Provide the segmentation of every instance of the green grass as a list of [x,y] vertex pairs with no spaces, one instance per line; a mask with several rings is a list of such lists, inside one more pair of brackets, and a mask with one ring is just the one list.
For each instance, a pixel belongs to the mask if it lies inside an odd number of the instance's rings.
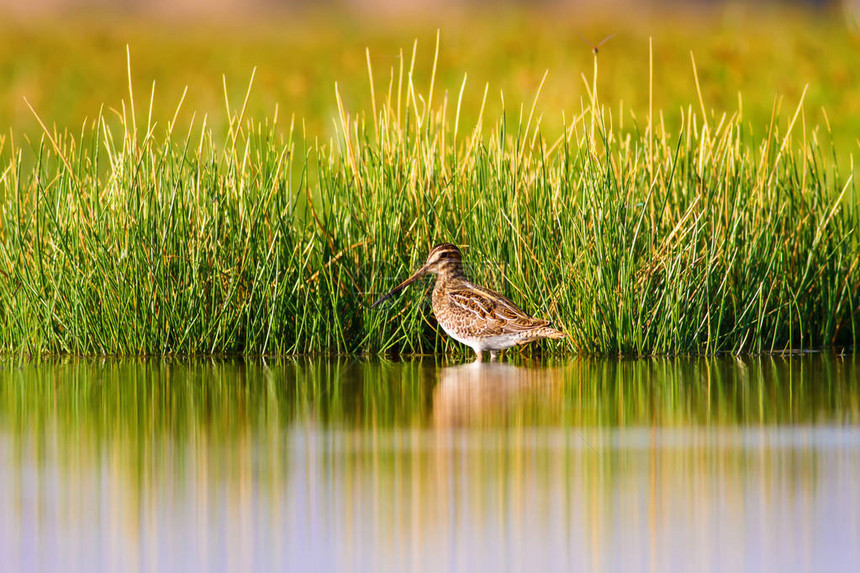
[[[366,305],[421,264],[431,245],[447,240],[461,245],[476,274],[535,314],[549,318],[571,335],[569,342],[538,345],[538,349],[599,354],[750,353],[857,345],[860,299],[860,247],[854,165],[840,165],[826,128],[814,128],[800,95],[755,127],[739,112],[710,111],[698,86],[672,122],[649,103],[635,120],[618,114],[618,101],[604,108],[603,77],[588,71],[587,94],[576,111],[565,113],[559,138],[543,133],[541,114],[563,115],[531,100],[499,107],[489,103],[468,114],[460,104],[460,91],[429,72],[420,83],[408,52],[389,69],[376,68],[369,104],[357,113],[339,97],[332,99],[336,128],[328,144],[281,110],[276,118],[248,112],[253,95],[227,96],[230,116],[210,119],[183,107],[157,124],[151,103],[138,92],[74,132],[45,126],[42,136],[0,138],[0,349],[7,352],[139,355],[245,353],[249,354],[435,352],[462,349],[435,329],[424,289],[417,285],[377,313]],[[339,86],[339,94],[358,92],[358,85]]]
[[[776,95],[796,103],[807,83],[807,121],[824,125],[826,109],[842,159],[857,151],[860,128],[860,72],[855,60],[860,47],[860,34],[853,33],[839,9],[812,12],[780,6],[746,6],[741,3],[704,9],[701,3],[693,10],[677,4],[663,9],[630,6],[609,11],[589,11],[577,5],[567,9],[518,10],[511,6],[464,12],[448,9],[409,19],[386,19],[374,15],[319,12],[211,22],[71,15],[56,20],[0,18],[0,131],[37,137],[41,131],[23,99],[27,98],[51,127],[79,131],[86,117],[91,122],[102,107],[118,109],[128,92],[124,46],[131,45],[133,82],[143,100],[155,83],[153,117],[163,124],[170,119],[185,89],[185,109],[206,115],[219,138],[225,134],[224,81],[232,101],[242,99],[252,67],[257,67],[254,96],[248,103],[248,117],[272,117],[277,106],[285,119],[295,112],[310,134],[328,139],[333,133],[332,117],[337,114],[332,84],[338,79],[344,100],[352,109],[370,109],[365,48],[370,48],[379,83],[386,82],[388,69],[397,64],[401,48],[410,59],[413,40],[418,42],[414,79],[424,92],[432,69],[436,30],[441,30],[436,93],[456,98],[465,75],[469,76],[462,103],[463,118],[474,122],[481,107],[484,87],[489,84],[487,106],[495,120],[502,91],[512,113],[521,101],[530,101],[545,71],[550,72],[541,94],[542,126],[548,137],[556,138],[562,130],[562,110],[571,116],[589,96],[580,76],[592,74],[590,43],[615,34],[600,50],[602,98],[627,125],[644,119],[651,99],[674,131],[679,123],[681,109],[697,98],[689,53],[695,53],[703,98],[708,109],[735,110],[742,93],[743,121],[760,135],[770,118]],[[654,84],[649,91],[649,38],[654,44]],[[192,113],[180,114],[178,125],[186,129]]]

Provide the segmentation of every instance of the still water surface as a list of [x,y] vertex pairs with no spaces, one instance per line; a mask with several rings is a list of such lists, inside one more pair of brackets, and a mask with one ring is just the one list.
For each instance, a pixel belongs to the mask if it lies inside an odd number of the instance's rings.
[[856,357],[805,356],[792,358],[533,362],[463,365],[427,360],[394,363],[375,361],[220,361],[76,360],[23,364],[4,362],[0,371],[0,571],[593,571],[860,571],[860,371]]

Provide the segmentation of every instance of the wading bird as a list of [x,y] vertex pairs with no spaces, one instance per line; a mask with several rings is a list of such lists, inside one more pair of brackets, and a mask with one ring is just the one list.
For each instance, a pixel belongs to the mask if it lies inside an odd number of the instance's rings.
[[566,337],[564,333],[551,327],[549,321],[530,317],[505,296],[470,282],[463,273],[462,254],[458,247],[452,244],[446,243],[435,246],[429,253],[425,264],[411,276],[373,304],[370,308],[375,308],[429,272],[438,276],[432,295],[432,310],[439,324],[449,336],[473,349],[479,362],[483,351],[491,351],[491,360],[497,358],[499,351],[517,345],[523,345],[542,338],[560,339]]

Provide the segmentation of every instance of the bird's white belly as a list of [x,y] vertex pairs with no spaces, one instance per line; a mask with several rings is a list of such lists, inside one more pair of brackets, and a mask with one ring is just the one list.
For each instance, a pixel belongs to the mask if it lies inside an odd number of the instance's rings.
[[509,348],[515,345],[521,337],[517,335],[507,334],[489,337],[474,338],[462,336],[454,331],[447,328],[443,325],[440,325],[449,336],[461,343],[470,347],[477,352],[486,351],[495,351]]

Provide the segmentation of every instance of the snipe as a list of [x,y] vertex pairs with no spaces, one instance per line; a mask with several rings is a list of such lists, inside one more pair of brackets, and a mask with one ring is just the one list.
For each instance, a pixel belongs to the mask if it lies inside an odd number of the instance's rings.
[[497,358],[499,351],[517,345],[523,345],[542,338],[560,339],[566,337],[564,333],[551,327],[548,321],[529,316],[505,296],[470,282],[463,273],[462,254],[458,247],[452,244],[446,243],[435,246],[429,253],[425,264],[411,276],[373,304],[370,308],[376,308],[384,301],[398,293],[424,275],[430,273],[438,275],[432,295],[432,310],[439,324],[448,335],[473,349],[480,361],[483,351],[490,351],[492,360]]

